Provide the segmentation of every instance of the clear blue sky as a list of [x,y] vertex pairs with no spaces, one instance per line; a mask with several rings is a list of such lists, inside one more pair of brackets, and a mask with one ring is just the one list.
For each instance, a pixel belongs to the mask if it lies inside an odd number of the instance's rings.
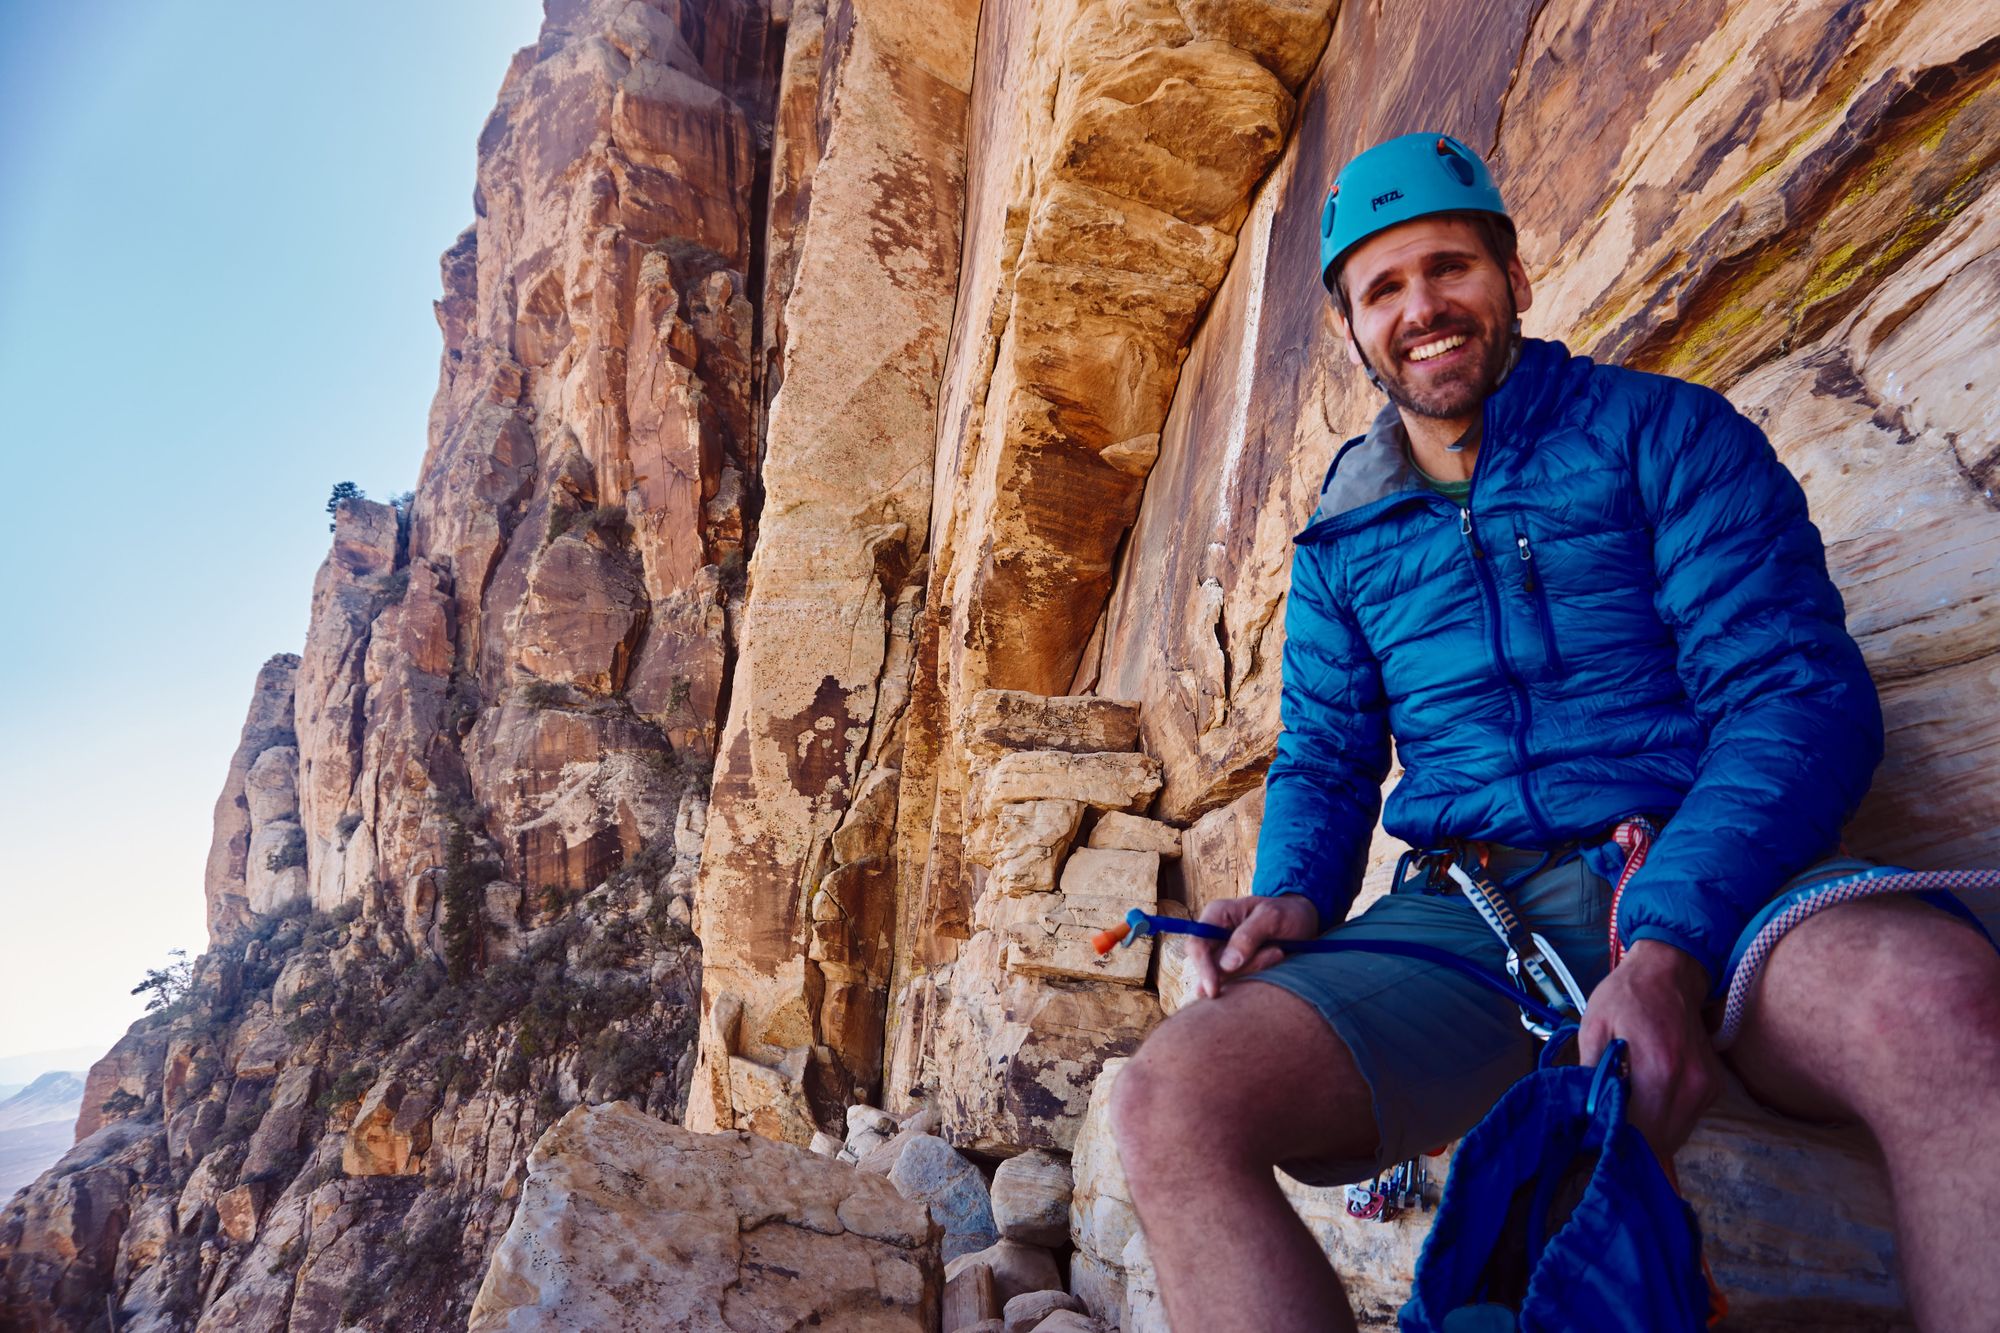
[[213,808],[260,663],[303,644],[312,577],[327,548],[324,504],[333,482],[351,479],[379,498],[414,486],[441,344],[432,312],[439,254],[471,220],[476,140],[513,52],[537,36],[539,0],[354,0],[341,4],[210,0],[0,0],[0,591],[0,1055],[111,1042],[141,1009],[128,989],[175,947],[203,948],[202,876]]

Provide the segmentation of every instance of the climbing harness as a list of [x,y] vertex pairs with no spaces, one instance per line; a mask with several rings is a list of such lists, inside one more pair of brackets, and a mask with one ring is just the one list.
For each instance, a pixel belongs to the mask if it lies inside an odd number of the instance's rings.
[[[1565,1013],[1472,962],[1438,947],[1403,941],[1323,938],[1269,942],[1287,954],[1361,952],[1410,958],[1448,968],[1503,995],[1564,1041],[1575,1032],[1574,1020]],[[1092,944],[1099,956],[1150,934],[1183,934],[1225,943],[1232,933],[1226,928],[1209,923],[1151,914],[1133,907],[1120,925],[1095,933]]]
[[[1506,887],[1493,879],[1473,844],[1459,850],[1444,848],[1406,852],[1398,863],[1397,882],[1406,882],[1413,870],[1426,876],[1428,888],[1438,892],[1440,877],[1455,885],[1506,949],[1506,973],[1525,990],[1524,975],[1544,1000],[1571,1024],[1580,1019],[1585,1005],[1585,994],[1551,943],[1541,934],[1528,929],[1514,909],[1505,890],[1558,862],[1558,856],[1573,855],[1573,849],[1544,853],[1539,861],[1514,877]],[[1546,1043],[1561,1025],[1539,1020],[1524,1008],[1521,1021],[1529,1032]]]

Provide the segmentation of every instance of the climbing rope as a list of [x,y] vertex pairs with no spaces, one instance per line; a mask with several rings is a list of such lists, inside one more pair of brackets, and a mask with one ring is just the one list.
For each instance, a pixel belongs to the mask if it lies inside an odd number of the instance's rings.
[[1773,948],[1786,933],[1820,911],[1847,902],[1895,894],[1929,894],[2000,890],[2000,870],[1910,871],[1893,868],[1875,868],[1799,890],[1788,901],[1780,900],[1732,961],[1722,1020],[1715,1042],[1718,1049],[1727,1048],[1738,1036],[1757,982]]
[[1645,862],[1653,842],[1658,836],[1658,827],[1642,815],[1623,820],[1613,831],[1612,840],[1625,854],[1625,862],[1612,893],[1609,915],[1609,966],[1615,968],[1621,960],[1624,949],[1617,926],[1620,903],[1628,884]]

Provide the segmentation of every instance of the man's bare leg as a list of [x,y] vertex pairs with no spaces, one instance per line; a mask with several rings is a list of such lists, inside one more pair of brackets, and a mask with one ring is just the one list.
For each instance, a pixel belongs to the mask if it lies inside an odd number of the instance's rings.
[[1891,1180],[1905,1292],[1920,1326],[1930,1333],[1991,1329],[2000,1305],[2000,1266],[1992,1262],[1994,1239],[2000,1235],[2000,1007],[2000,960],[1991,944],[1964,924],[1919,903],[1878,898],[1828,909],[1795,928],[1773,951],[1730,1062],[1757,1096],[1778,1109],[1820,1118],[1849,1117],[1865,1123],[1882,1150]]
[[1321,1330],[1354,1328],[1347,1299],[1328,1261],[1273,1178],[1274,1164],[1302,1157],[1368,1159],[1378,1140],[1370,1094],[1347,1048],[1310,1005],[1279,987],[1253,983],[1230,986],[1219,997],[1183,1008],[1152,1034],[1115,1085],[1111,1112],[1114,1135],[1175,1330]]

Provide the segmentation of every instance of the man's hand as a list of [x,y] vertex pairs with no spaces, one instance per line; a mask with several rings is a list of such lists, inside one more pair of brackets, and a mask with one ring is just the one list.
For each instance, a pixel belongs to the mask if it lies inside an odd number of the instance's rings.
[[1223,945],[1197,937],[1189,937],[1190,955],[1196,971],[1198,996],[1214,999],[1225,980],[1233,980],[1274,964],[1284,956],[1274,941],[1310,939],[1319,933],[1318,912],[1310,900],[1296,893],[1273,896],[1247,896],[1212,902],[1200,912],[1199,921],[1232,929],[1231,938]]
[[1709,985],[1705,969],[1689,955],[1660,941],[1644,940],[1635,944],[1589,997],[1578,1043],[1581,1062],[1594,1064],[1614,1037],[1627,1041],[1630,1064],[1628,1116],[1665,1164],[1686,1140],[1699,1116],[1721,1094],[1721,1066],[1699,1013]]

